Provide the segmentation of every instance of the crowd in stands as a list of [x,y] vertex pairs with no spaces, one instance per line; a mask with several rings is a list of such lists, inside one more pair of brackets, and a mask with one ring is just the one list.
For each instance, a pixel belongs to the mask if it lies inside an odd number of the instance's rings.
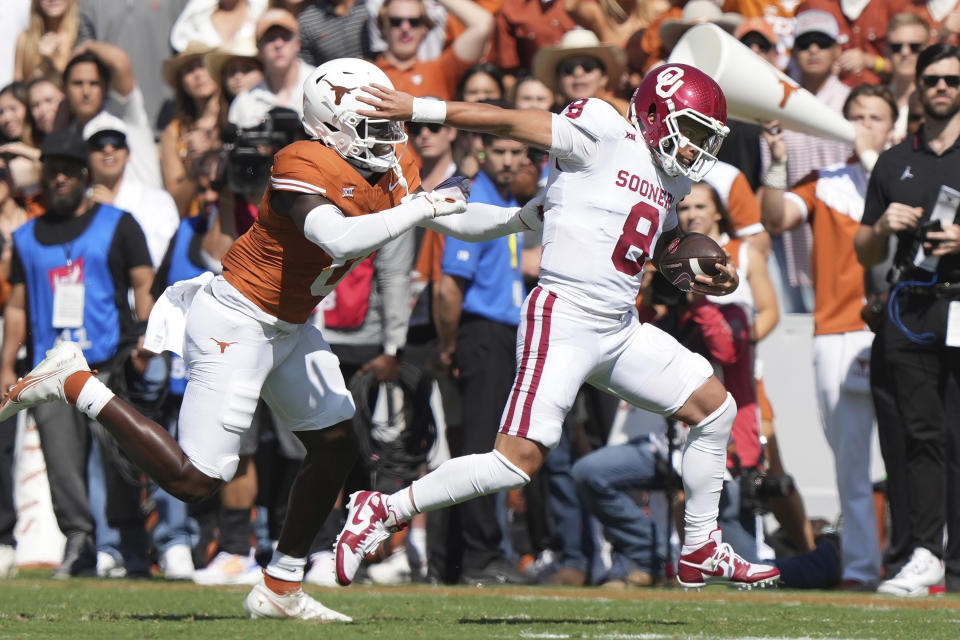
[[[178,356],[151,356],[139,342],[151,306],[169,284],[222,268],[219,259],[256,218],[274,151],[303,137],[303,82],[317,65],[338,57],[363,57],[381,68],[396,88],[419,97],[558,111],[577,101],[601,98],[626,117],[633,89],[696,23],[715,24],[855,126],[853,145],[765,123],[732,121],[717,165],[676,209],[684,231],[704,233],[724,247],[741,274],[740,290],[725,299],[681,293],[649,270],[637,312],[709,359],[738,403],[720,517],[725,537],[745,559],[775,561],[787,586],[856,589],[906,596],[960,590],[960,523],[956,381],[960,368],[955,310],[960,232],[953,231],[960,195],[960,56],[960,0],[284,0],[6,0],[0,28],[0,302],[5,305],[0,384],[6,390],[59,338],[79,342],[91,364],[116,392],[174,433],[188,373]],[[352,422],[363,452],[344,489],[394,491],[451,456],[490,451],[514,376],[520,305],[537,278],[541,238],[532,232],[471,244],[418,228],[389,243],[351,272],[311,316],[337,355],[360,410]],[[563,438],[530,486],[415,518],[366,569],[367,580],[387,584],[409,581],[578,585],[635,588],[671,584],[678,541],[671,519],[684,511],[674,461],[685,427],[649,417],[586,385],[565,422]],[[33,411],[47,465],[53,510],[67,544],[54,576],[149,577],[213,584],[255,584],[279,532],[303,447],[261,401],[254,429],[245,434],[238,471],[219,496],[188,506],[148,483],[104,429],[72,407],[47,405]],[[836,522],[811,521],[777,446],[774,409],[765,395],[755,348],[776,327],[782,312],[813,314],[816,391],[824,435],[834,454],[841,516]],[[408,123],[406,153],[416,158],[425,191],[458,174],[473,179],[472,200],[503,206],[524,205],[546,184],[545,153],[517,142],[430,123]],[[16,513],[12,487],[16,418],[0,424],[0,577],[13,574]],[[332,545],[345,512],[336,508],[314,543],[307,583],[334,586]],[[868,453],[876,425],[884,457],[886,509],[876,510]],[[771,512],[780,530],[763,530]]]

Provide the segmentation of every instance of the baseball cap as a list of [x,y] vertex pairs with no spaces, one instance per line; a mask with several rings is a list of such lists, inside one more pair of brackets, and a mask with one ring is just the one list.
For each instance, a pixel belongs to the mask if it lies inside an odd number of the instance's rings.
[[299,27],[296,18],[288,10],[277,8],[273,8],[265,11],[256,23],[255,34],[258,43],[269,28],[275,26],[279,26],[284,28],[294,34],[299,34]]
[[83,137],[84,141],[88,141],[98,134],[109,131],[119,133],[126,137],[128,136],[128,130],[126,124],[119,118],[106,112],[101,112],[86,124],[83,130]]
[[820,33],[826,35],[839,44],[847,43],[848,37],[840,33],[839,26],[833,15],[824,10],[812,9],[797,14],[795,21],[795,38],[798,38],[808,33]]
[[51,158],[64,158],[76,161],[86,166],[88,161],[88,148],[82,137],[75,130],[67,129],[60,131],[55,131],[46,136],[41,146],[41,162]]
[[776,44],[778,39],[770,23],[761,17],[751,17],[743,21],[736,29],[734,36],[737,40],[741,40],[747,33],[755,32],[761,35],[765,38],[772,44]]

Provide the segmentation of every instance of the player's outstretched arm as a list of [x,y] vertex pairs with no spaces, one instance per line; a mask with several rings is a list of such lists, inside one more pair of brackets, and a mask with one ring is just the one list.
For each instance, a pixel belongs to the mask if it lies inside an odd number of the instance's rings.
[[366,95],[358,96],[358,100],[371,106],[366,110],[357,110],[359,115],[372,118],[381,118],[400,121],[436,122],[457,128],[509,138],[542,149],[549,149],[552,142],[552,113],[548,111],[528,109],[506,109],[482,103],[446,102],[424,99],[415,99],[411,95],[377,84],[365,88]]
[[[503,207],[477,202],[468,202],[466,214],[461,216],[449,216],[427,220],[420,225],[464,241],[475,242],[485,241],[517,232],[542,229],[541,213],[543,197],[539,196],[530,200],[523,208],[511,207]],[[470,180],[462,176],[454,176],[444,181],[431,193],[433,197],[441,199],[469,200]]]
[[431,219],[424,222],[422,226],[467,242],[480,242],[508,235],[512,233],[542,229],[542,223],[536,213],[527,208],[501,207],[484,203],[473,202],[468,204],[465,215]]
[[434,192],[417,194],[401,204],[389,209],[361,216],[345,216],[339,208],[323,196],[286,191],[276,191],[271,194],[271,208],[279,214],[291,218],[307,239],[322,248],[337,262],[351,258],[367,255],[411,228],[439,216],[445,216],[461,213],[466,210],[465,198],[459,199],[438,197]]

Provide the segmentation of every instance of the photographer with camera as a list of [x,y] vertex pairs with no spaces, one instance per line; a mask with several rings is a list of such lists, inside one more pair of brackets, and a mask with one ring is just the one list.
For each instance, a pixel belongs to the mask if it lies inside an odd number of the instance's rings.
[[948,433],[944,403],[948,377],[960,374],[959,306],[960,286],[954,284],[960,276],[960,226],[955,223],[960,198],[960,143],[960,51],[952,45],[937,43],[920,52],[917,64],[917,90],[926,120],[919,132],[881,155],[868,183],[863,219],[853,241],[859,262],[868,267],[885,260],[891,235],[897,234],[897,250],[890,276],[893,287],[887,307],[888,322],[883,333],[883,349],[891,376],[895,400],[903,420],[912,543],[912,556],[896,576],[881,583],[878,592],[902,596],[925,595],[944,578],[942,539],[947,510],[946,460],[949,441],[960,433]]

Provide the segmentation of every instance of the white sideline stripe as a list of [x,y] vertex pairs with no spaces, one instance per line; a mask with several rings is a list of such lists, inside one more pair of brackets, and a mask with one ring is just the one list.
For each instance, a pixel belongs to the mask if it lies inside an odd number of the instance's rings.
[[326,190],[321,187],[297,180],[278,178],[271,178],[271,185],[281,190],[298,191],[308,193],[325,194]]

